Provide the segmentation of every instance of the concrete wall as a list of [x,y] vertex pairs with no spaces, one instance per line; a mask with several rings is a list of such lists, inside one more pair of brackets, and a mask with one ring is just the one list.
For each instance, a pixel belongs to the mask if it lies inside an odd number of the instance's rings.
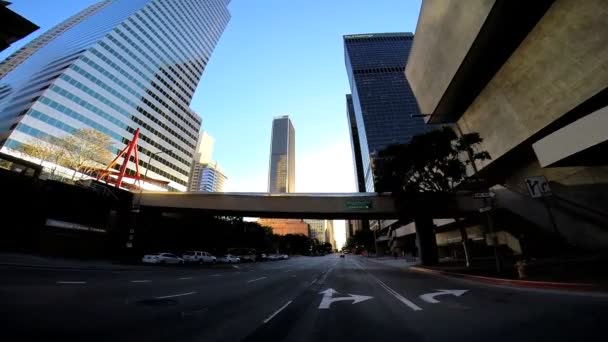
[[406,75],[417,100],[422,113],[430,113],[434,111],[478,34],[496,0],[477,0],[473,1],[451,0],[424,0],[416,29],[414,42],[406,69]]
[[550,8],[522,43],[475,100],[457,123],[464,132],[479,132],[484,139],[483,148],[495,159],[501,156],[578,105],[608,86],[608,26],[606,22],[608,15],[608,0],[557,0]]

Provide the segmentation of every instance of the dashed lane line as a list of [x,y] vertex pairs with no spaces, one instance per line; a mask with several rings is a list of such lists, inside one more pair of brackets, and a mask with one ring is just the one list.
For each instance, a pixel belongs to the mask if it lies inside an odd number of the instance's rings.
[[132,280],[129,282],[134,283],[148,283],[152,281],[148,280]]
[[192,295],[198,293],[196,292],[187,292],[189,293],[185,293],[172,295],[163,296],[155,297],[155,299],[161,299],[177,297]]
[[259,278],[258,278],[247,281],[247,283],[250,283],[265,279],[268,277],[261,277]]
[[189,280],[194,278],[192,277],[183,277],[179,278],[179,280]]
[[60,284],[87,284],[87,282],[83,281],[58,281],[55,283]]

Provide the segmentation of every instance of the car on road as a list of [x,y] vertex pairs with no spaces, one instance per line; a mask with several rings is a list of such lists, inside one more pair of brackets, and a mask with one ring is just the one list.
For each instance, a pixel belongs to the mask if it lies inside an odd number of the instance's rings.
[[229,254],[227,254],[217,258],[217,262],[226,263],[238,263],[241,261],[239,257]]
[[155,254],[148,254],[143,256],[142,262],[148,264],[183,264],[184,260],[176,255],[169,253],[157,253]]
[[345,254],[343,253],[341,253],[340,256],[340,258],[345,258]]
[[209,253],[204,251],[187,251],[182,254],[182,257],[185,263],[197,263],[201,264],[206,263],[215,263],[217,262],[217,258]]

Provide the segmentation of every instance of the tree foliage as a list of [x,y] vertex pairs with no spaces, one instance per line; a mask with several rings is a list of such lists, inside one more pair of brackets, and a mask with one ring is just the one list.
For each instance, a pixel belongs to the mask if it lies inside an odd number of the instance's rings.
[[73,134],[64,136],[60,138],[49,136],[33,139],[24,144],[20,145],[19,150],[22,153],[41,160],[41,162],[49,162],[81,172],[85,173],[94,168],[102,167],[109,163],[112,157],[111,150],[113,144],[111,137],[97,130],[89,128],[77,129]]
[[374,173],[376,189],[379,192],[407,193],[428,192],[448,192],[467,178],[467,166],[475,161],[492,159],[486,151],[475,152],[482,140],[478,133],[468,133],[459,137],[449,126],[439,129],[414,137],[409,144],[392,145],[381,151],[374,159]]

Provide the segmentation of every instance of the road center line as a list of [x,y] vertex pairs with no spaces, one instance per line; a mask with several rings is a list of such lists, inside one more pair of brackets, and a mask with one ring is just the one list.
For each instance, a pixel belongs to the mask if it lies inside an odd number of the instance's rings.
[[397,292],[391,288],[386,284],[379,279],[374,276],[366,270],[358,263],[353,261],[359,268],[365,272],[373,279],[383,288],[397,299],[410,308],[415,311],[416,311],[424,310],[411,301],[407,299]]
[[179,278],[179,280],[188,280],[194,278],[192,277],[183,277]]
[[276,311],[270,316],[267,318],[263,320],[264,325],[265,324],[275,317],[278,314],[283,310],[290,304],[292,303],[292,301],[288,301],[287,303]]
[[147,283],[151,281],[149,280],[133,280],[129,282],[136,283]]
[[249,283],[265,279],[268,277],[259,277],[261,278],[253,279],[246,282]]
[[155,299],[161,299],[177,297],[190,295],[198,293],[196,292],[189,292],[187,293],[177,294],[173,295],[169,295],[165,296],[155,297]]
[[60,284],[87,284],[87,282],[83,281],[58,281],[55,283]]

